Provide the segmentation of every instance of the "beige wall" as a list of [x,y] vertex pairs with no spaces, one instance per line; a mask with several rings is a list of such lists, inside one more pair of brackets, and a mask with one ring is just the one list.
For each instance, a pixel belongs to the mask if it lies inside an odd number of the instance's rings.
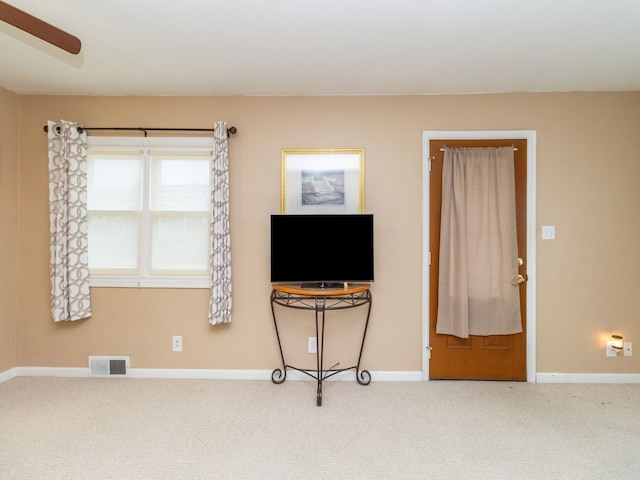
[[[131,354],[133,368],[271,369],[278,366],[278,354],[269,305],[269,215],[280,211],[280,150],[286,147],[361,147],[365,149],[366,212],[376,214],[376,281],[372,289],[374,301],[363,367],[378,371],[419,371],[422,367],[422,131],[427,130],[537,130],[537,279],[537,366],[538,372],[640,373],[640,357],[605,359],[604,336],[615,331],[639,343],[640,255],[636,242],[640,235],[640,134],[640,93],[593,93],[375,97],[21,97],[20,101],[20,237],[17,365],[85,367],[88,354]],[[41,129],[48,119],[74,120],[89,126],[211,127],[216,120],[225,120],[240,130],[230,141],[232,249],[234,271],[234,316],[232,325],[210,326],[207,322],[208,290],[92,289],[94,318],[74,323],[54,324],[49,315],[47,175],[46,136]],[[292,360],[312,361],[306,351],[306,337],[313,335],[311,318],[303,321],[286,311],[281,314]],[[353,346],[344,341],[334,343],[330,356],[347,364]],[[539,225],[556,225],[557,240],[540,241]],[[331,332],[356,333],[358,321],[333,323]],[[184,352],[171,352],[171,335],[183,335]],[[358,312],[347,312],[356,321],[363,316]]]
[[19,205],[18,201],[19,127],[19,113],[20,97],[0,87],[0,230],[0,364],[0,373],[16,366],[17,314],[18,217]]

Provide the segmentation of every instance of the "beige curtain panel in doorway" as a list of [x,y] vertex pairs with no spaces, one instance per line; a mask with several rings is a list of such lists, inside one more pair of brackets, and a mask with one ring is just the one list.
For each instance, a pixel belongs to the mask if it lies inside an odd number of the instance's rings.
[[522,332],[519,295],[519,288],[512,286],[512,280],[518,276],[515,198],[514,147],[484,148],[446,148],[443,161],[442,210],[438,307],[436,333],[466,338],[470,335],[508,335]]

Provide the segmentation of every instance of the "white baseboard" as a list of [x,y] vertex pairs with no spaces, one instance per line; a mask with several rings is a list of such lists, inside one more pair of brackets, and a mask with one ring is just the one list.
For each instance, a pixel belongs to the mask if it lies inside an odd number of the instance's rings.
[[[210,369],[160,369],[130,368],[127,377],[114,376],[114,378],[198,379],[243,380],[271,380],[272,370],[232,370]],[[536,374],[536,383],[589,383],[612,384],[640,384],[640,374],[588,373],[563,373],[541,372]],[[0,373],[0,384],[15,377],[89,377],[89,368],[75,367],[16,367]],[[422,381],[422,371],[371,371],[372,381],[388,382],[397,381]],[[334,381],[354,381],[356,372],[350,370],[332,376],[327,380]],[[301,372],[294,370],[287,370],[287,380],[301,381],[314,379]]]
[[640,383],[640,374],[621,374],[605,373],[601,374],[597,373],[556,373],[542,372],[536,374],[536,383],[588,383],[611,384],[635,384]]
[[89,368],[76,367],[78,368],[70,367],[17,367],[13,369],[17,373],[13,376],[36,377],[89,377]]
[[160,369],[130,368],[128,376],[132,378],[183,379],[207,379],[230,380],[263,380],[270,379],[270,372],[259,370],[232,370],[210,369]]
[[15,368],[2,372],[0,372],[0,383],[2,383],[9,380],[13,378],[17,375],[16,372],[16,368]]
[[[126,376],[115,375],[108,378],[140,378],[173,379],[209,379],[232,380],[271,380],[272,370],[232,370],[210,369],[163,369],[129,368]],[[0,382],[8,380],[17,376],[44,377],[89,377],[89,368],[51,367],[17,367],[4,374],[0,372]],[[372,381],[422,381],[422,374],[418,371],[375,371],[371,373]],[[336,381],[351,381],[355,379],[355,373],[352,369],[332,376],[327,380]],[[287,380],[314,380],[309,376],[295,370],[287,370]]]

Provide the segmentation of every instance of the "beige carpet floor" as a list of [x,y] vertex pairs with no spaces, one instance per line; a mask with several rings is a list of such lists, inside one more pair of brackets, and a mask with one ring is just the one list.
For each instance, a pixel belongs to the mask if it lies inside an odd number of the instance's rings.
[[19,377],[0,384],[0,479],[497,479],[640,479],[640,385],[536,384],[501,382],[373,382],[368,386],[339,381],[325,382],[323,407],[316,407],[314,382],[290,380],[279,386],[267,381],[48,378]]

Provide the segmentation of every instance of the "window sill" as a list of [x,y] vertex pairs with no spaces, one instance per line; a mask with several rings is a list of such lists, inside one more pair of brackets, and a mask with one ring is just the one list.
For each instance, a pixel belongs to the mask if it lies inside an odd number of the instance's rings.
[[179,276],[148,277],[126,276],[102,275],[90,275],[90,287],[140,288],[178,288],[201,289],[211,289],[211,279],[207,277]]

